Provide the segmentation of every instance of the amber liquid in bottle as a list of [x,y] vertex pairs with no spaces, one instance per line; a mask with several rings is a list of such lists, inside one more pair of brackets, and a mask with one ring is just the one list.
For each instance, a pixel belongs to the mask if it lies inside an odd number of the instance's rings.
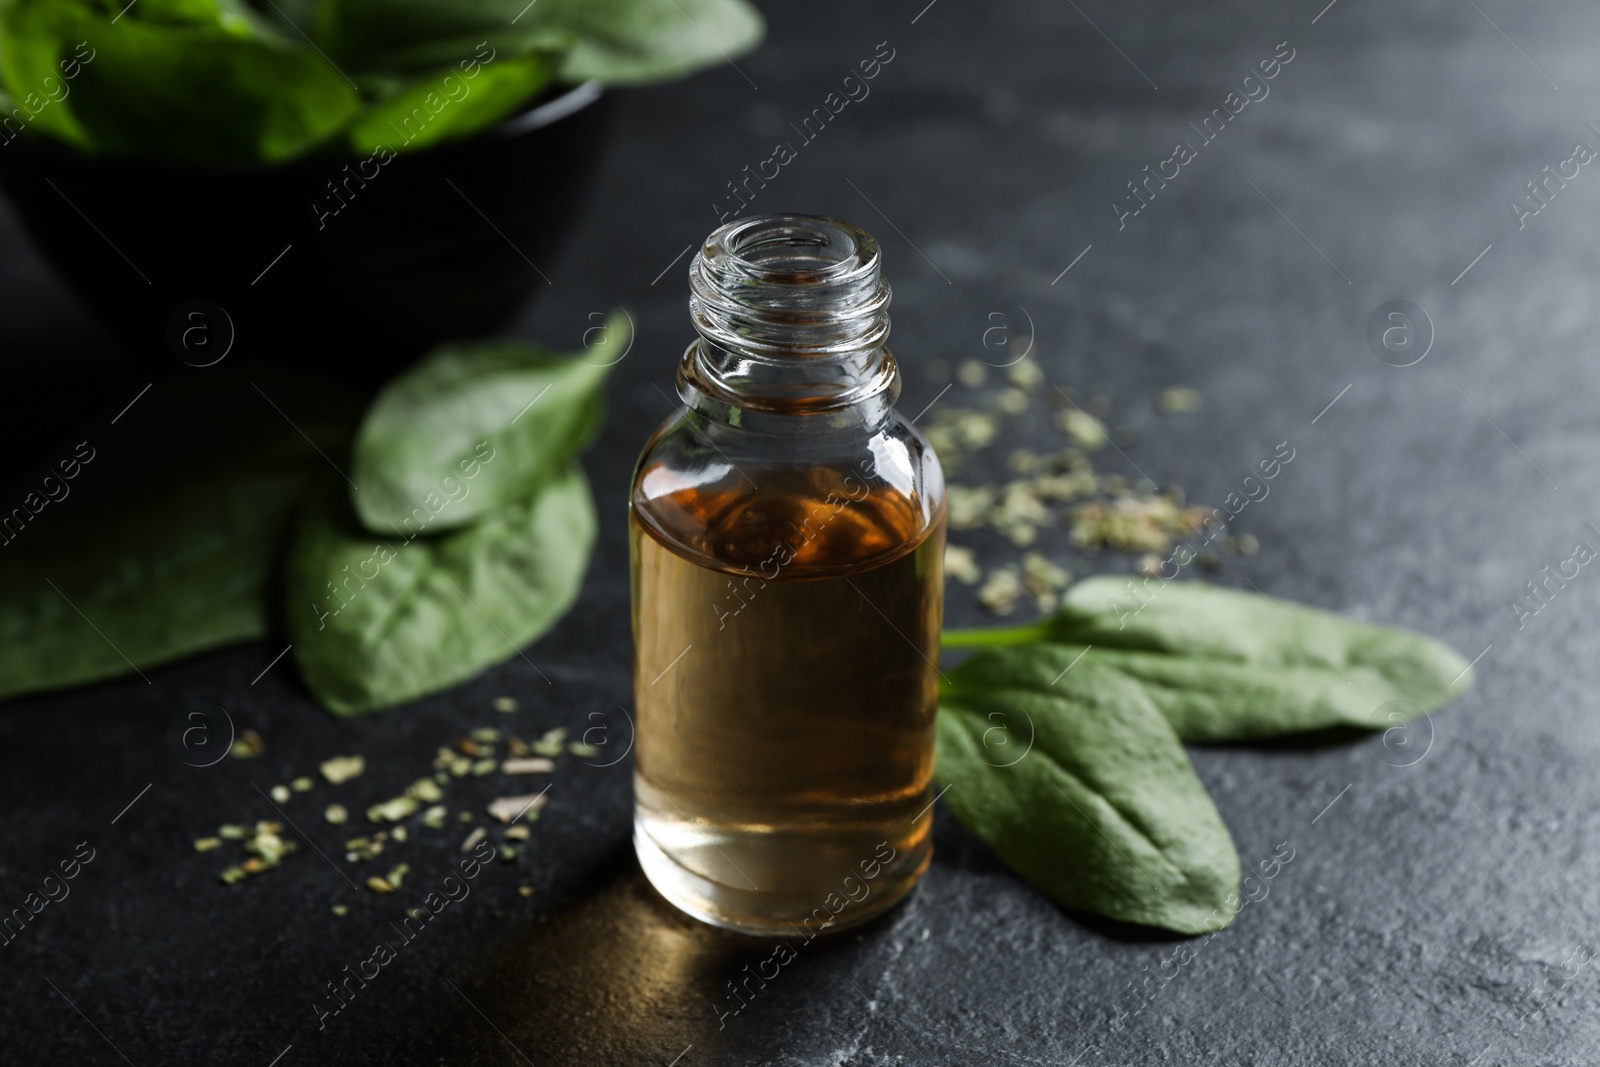
[[754,932],[812,935],[862,922],[892,905],[908,891],[928,864],[944,535],[943,509],[930,522],[917,503],[888,486],[842,476],[839,470],[797,470],[763,477],[760,491],[683,488],[630,511],[635,649],[637,843],[647,874],[678,906],[717,925]]

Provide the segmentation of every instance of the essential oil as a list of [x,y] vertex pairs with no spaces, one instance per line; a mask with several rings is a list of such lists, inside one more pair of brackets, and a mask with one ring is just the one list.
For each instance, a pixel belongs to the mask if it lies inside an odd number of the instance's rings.
[[862,922],[903,898],[929,863],[944,534],[944,486],[937,460],[925,440],[891,408],[900,381],[886,346],[888,293],[874,239],[846,222],[785,214],[741,220],[711,234],[691,267],[691,312],[700,335],[679,363],[678,391],[686,406],[658,430],[642,454],[633,485],[630,518],[634,638],[636,846],[645,874],[669,901],[706,922],[755,933],[816,933]]

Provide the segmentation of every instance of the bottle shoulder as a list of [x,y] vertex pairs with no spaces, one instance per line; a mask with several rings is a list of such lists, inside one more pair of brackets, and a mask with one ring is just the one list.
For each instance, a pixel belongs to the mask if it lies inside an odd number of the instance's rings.
[[630,498],[631,513],[649,534],[679,554],[718,569],[743,572],[777,563],[788,577],[816,577],[877,567],[915,549],[944,523],[944,481],[936,454],[915,428],[892,411],[877,427],[810,435],[758,435],[684,411],[667,420],[648,441],[635,471]]

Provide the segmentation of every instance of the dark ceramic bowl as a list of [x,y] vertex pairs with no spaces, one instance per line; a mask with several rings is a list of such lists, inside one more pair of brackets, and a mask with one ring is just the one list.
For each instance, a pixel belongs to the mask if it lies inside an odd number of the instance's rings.
[[591,82],[544,100],[480,136],[387,159],[220,168],[86,157],[49,144],[15,141],[0,147],[0,182],[27,231],[56,271],[132,350],[169,368],[259,357],[315,364],[350,378],[367,381],[392,373],[441,340],[493,334],[546,282],[552,259],[570,228],[600,159],[610,100]]

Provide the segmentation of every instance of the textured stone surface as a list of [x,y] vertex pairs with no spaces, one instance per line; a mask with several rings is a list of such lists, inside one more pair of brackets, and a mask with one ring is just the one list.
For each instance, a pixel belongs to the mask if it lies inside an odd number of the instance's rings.
[[[637,1064],[1594,1063],[1600,1052],[1594,933],[1596,690],[1600,671],[1588,633],[1600,588],[1587,571],[1520,629],[1508,604],[1537,573],[1595,535],[1600,367],[1592,357],[1600,182],[1587,166],[1520,232],[1505,201],[1593,132],[1600,11],[1567,0],[1531,6],[1252,2],[1148,6],[915,0],[868,12],[841,3],[779,11],[762,52],[683,84],[628,95],[595,204],[522,332],[575,344],[589,314],[626,302],[639,319],[639,341],[610,384],[611,419],[587,466],[604,502],[600,546],[581,603],[556,633],[469,686],[380,717],[340,723],[309,702],[286,659],[252,684],[282,644],[241,647],[127,681],[0,708],[0,892],[9,910],[84,839],[97,858],[0,956],[0,1027],[9,1063],[186,1063]],[[1161,966],[1179,945],[1062,912],[1018,880],[941,811],[934,867],[910,903],[858,935],[808,946],[736,1016],[724,986],[771,951],[690,924],[656,904],[631,862],[628,766],[562,768],[522,860],[493,867],[321,1030],[313,1005],[442,879],[464,828],[393,849],[413,873],[391,898],[355,889],[309,846],[265,877],[228,890],[189,842],[221,822],[272,817],[263,791],[337,753],[365,753],[366,777],[291,800],[287,812],[324,849],[343,839],[316,816],[334,795],[355,806],[397,793],[446,741],[473,725],[605,727],[618,747],[627,743],[627,582],[622,486],[688,334],[680,253],[716,224],[715,201],[885,39],[896,58],[753,203],[857,219],[885,243],[908,411],[938,395],[932,364],[988,355],[982,337],[1000,312],[1019,342],[1031,317],[1040,365],[1064,388],[1106,392],[1137,439],[1101,465],[1184,485],[1194,500],[1217,502],[1280,440],[1297,458],[1236,524],[1262,541],[1259,557],[1228,561],[1217,578],[1427,632],[1480,659],[1475,689],[1410,737],[1192,753],[1248,867],[1288,841],[1296,855],[1226,933],[1196,944],[1186,967]],[[0,276],[9,401],[50,427],[113,412],[147,377],[111,357],[5,218]],[[1228,128],[1121,230],[1109,204],[1145,164],[1154,165],[1284,40],[1296,56]],[[216,701],[268,741],[264,758],[197,770],[176,760],[163,737],[171,713],[189,697]],[[1418,365],[1385,366],[1363,341],[1369,312],[1401,296],[1428,310],[1438,338]],[[1173,419],[1152,414],[1157,389],[1181,382],[1204,392],[1202,411]],[[997,537],[960,537],[992,564],[1017,554]],[[950,622],[983,622],[969,590],[954,591]],[[3,431],[13,454],[39,444],[15,419]],[[1040,547],[1067,558],[1065,530],[1048,529]],[[489,710],[502,693],[522,700],[515,716]],[[1007,430],[1020,445],[1048,433],[1020,424]]]

